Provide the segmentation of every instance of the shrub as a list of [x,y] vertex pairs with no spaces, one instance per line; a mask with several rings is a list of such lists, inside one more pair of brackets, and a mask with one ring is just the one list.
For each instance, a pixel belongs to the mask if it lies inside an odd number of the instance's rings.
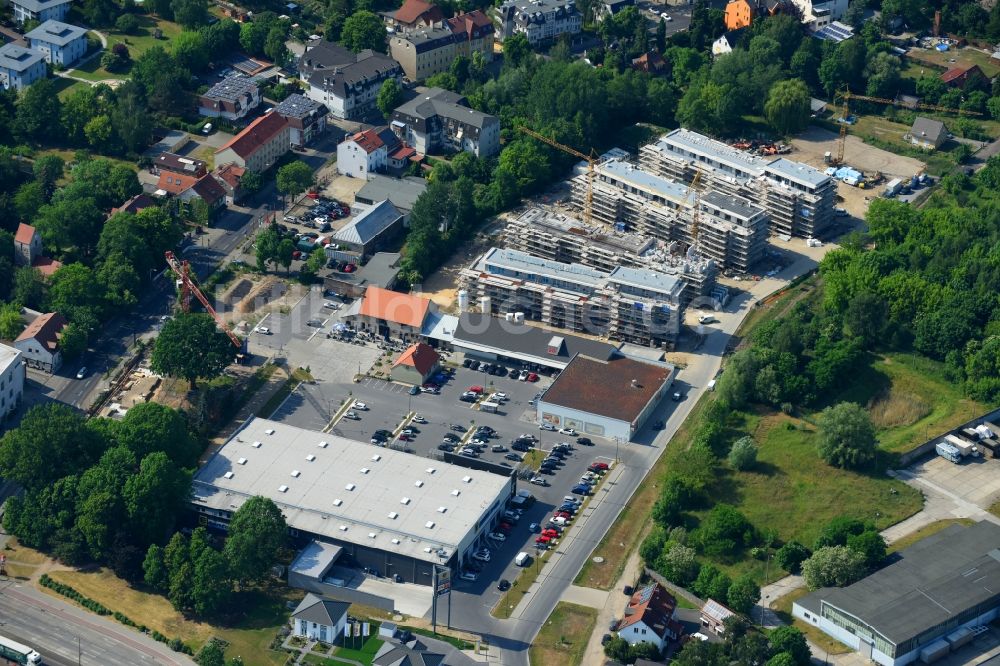
[[736,441],[732,446],[727,459],[729,464],[734,470],[743,471],[750,469],[755,465],[757,456],[757,446],[752,437],[748,436],[744,436]]
[[739,550],[747,546],[756,539],[756,531],[752,524],[732,505],[721,503],[714,506],[696,533],[696,540],[703,552],[711,556],[735,556]]
[[860,579],[866,572],[865,559],[863,555],[844,546],[830,546],[818,549],[813,555],[802,563],[802,574],[810,589],[817,589],[821,587],[846,586]]
[[781,568],[793,574],[799,572],[802,561],[809,557],[810,553],[806,547],[797,541],[791,541],[780,547],[776,552],[776,561]]

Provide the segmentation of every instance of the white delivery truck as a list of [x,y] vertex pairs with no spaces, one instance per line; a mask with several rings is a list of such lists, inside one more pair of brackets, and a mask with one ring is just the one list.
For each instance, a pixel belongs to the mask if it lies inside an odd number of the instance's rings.
[[521,551],[517,555],[514,561],[516,565],[522,567],[527,565],[530,559],[529,553]]

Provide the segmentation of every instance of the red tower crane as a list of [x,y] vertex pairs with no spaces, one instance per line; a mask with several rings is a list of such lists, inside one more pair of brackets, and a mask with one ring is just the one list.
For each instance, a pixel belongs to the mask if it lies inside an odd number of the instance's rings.
[[190,265],[187,260],[179,261],[172,251],[165,251],[165,258],[170,267],[177,275],[181,283],[181,307],[184,312],[189,312],[191,296],[194,295],[214,319],[219,327],[223,331],[242,354],[246,353],[245,342],[235,335],[213,307],[192,279],[190,273]]

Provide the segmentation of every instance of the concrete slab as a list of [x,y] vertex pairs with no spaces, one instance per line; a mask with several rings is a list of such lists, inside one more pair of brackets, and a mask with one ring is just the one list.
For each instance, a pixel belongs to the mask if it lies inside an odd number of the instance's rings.
[[961,464],[954,464],[940,457],[935,456],[913,466],[908,470],[919,478],[940,487],[949,493],[967,502],[974,504],[985,510],[1000,497],[1000,459],[965,459]]
[[431,610],[432,602],[432,592],[429,586],[404,583],[394,583],[384,579],[377,579],[368,577],[357,587],[360,591],[394,599],[395,603],[395,609],[399,612],[412,617],[422,617]]

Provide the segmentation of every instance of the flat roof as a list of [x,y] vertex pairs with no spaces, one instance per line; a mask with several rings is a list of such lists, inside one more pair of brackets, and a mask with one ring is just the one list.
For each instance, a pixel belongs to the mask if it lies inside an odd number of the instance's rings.
[[830,177],[821,171],[805,164],[782,158],[778,158],[766,166],[766,172],[777,174],[795,182],[811,187],[815,187],[830,181]]
[[343,552],[343,548],[337,545],[313,540],[301,550],[292,563],[289,571],[316,579],[320,579],[338,559]]
[[[498,351],[504,355],[540,363],[550,367],[563,368],[578,354],[585,354],[594,358],[607,359],[617,352],[617,347],[610,343],[574,335],[562,330],[555,332],[525,323],[518,323],[480,313],[465,312],[460,315],[453,338],[455,345],[489,353]],[[549,344],[555,334],[563,340],[558,349],[552,349]]]
[[438,550],[443,548],[449,558],[489,509],[506,500],[511,490],[511,479],[340,437],[255,417],[246,423],[197,473],[193,482],[193,505],[232,512],[256,494],[272,499],[283,512],[289,527],[335,540],[375,548],[425,561],[441,562]]
[[498,273],[509,277],[525,277],[529,275],[542,275],[559,278],[566,281],[584,284],[597,288],[607,275],[600,270],[576,263],[565,263],[540,258],[517,250],[502,248],[491,248],[478,263],[477,269],[487,273],[497,273],[491,266],[499,267],[520,274],[516,275]]
[[608,278],[610,282],[620,283],[668,294],[678,297],[684,286],[683,282],[676,276],[645,268],[635,268],[618,266],[612,271]]
[[645,407],[672,377],[674,372],[673,366],[634,359],[619,354],[608,359],[597,359],[580,353],[571,361],[541,398],[540,404],[547,404],[590,413],[621,421],[632,423],[638,418]]
[[663,178],[645,171],[630,163],[620,160],[611,160],[595,167],[598,172],[604,172],[613,176],[618,180],[646,190],[654,192],[668,199],[681,203],[693,202],[693,195],[688,187],[680,183]]
[[13,43],[8,43],[0,47],[0,68],[4,68],[16,72],[22,72],[39,62],[45,61],[43,54],[37,51],[19,46]]
[[766,212],[763,208],[753,205],[745,199],[729,195],[724,195],[716,191],[708,191],[701,197],[701,201],[718,209],[729,213],[738,217],[742,220],[749,220],[757,216]]
[[380,174],[373,174],[368,177],[368,181],[355,195],[355,201],[372,204],[387,199],[400,210],[411,211],[417,199],[427,189],[426,181],[420,178],[408,177],[400,179],[394,178]]
[[645,251],[654,243],[654,239],[640,234],[621,231],[608,231],[595,226],[589,226],[581,220],[538,207],[529,207],[526,211],[515,219],[511,224],[524,224],[536,227],[558,236],[577,238],[589,245],[596,245],[616,252],[639,255]]
[[738,167],[742,170],[756,174],[761,173],[767,161],[748,152],[731,147],[726,144],[696,132],[683,128],[678,128],[662,136],[654,145],[656,149],[675,154],[686,152],[711,159],[720,163],[734,167]]
[[819,610],[824,603],[858,618],[896,645],[917,637],[947,622],[970,608],[981,605],[985,608],[1000,603],[1000,526],[988,521],[982,521],[969,526],[955,524],[900,551],[896,562],[845,588],[830,588],[818,590],[797,602],[804,607]]

